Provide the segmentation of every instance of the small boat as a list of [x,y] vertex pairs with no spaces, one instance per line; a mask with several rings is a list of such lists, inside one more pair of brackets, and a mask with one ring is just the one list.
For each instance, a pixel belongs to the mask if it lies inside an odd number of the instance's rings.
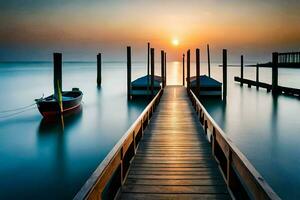
[[38,108],[40,112],[43,116],[45,118],[60,116],[66,113],[66,112],[70,112],[74,110],[80,106],[81,104],[83,93],[78,89],[80,88],[73,88],[72,91],[62,91],[62,54],[60,53],[55,53],[53,54],[54,62],[54,94],[49,96],[45,98],[43,97],[39,99],[35,99]]
[[83,95],[81,91],[77,88],[73,88],[72,91],[63,91],[62,94],[62,109],[60,105],[60,104],[53,95],[47,97],[38,99],[35,100],[38,108],[40,112],[45,118],[57,116],[76,109],[77,108],[81,105],[82,97]]

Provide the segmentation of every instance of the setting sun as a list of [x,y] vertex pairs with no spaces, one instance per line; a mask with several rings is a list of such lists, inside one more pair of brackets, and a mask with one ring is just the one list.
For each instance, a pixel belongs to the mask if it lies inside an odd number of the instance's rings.
[[175,38],[172,40],[172,44],[175,46],[178,46],[179,44],[179,40]]

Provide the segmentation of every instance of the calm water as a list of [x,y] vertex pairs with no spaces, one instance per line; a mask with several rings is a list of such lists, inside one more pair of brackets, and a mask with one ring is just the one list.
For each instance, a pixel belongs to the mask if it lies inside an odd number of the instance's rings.
[[[7,116],[11,113],[0,113],[0,199],[17,198],[69,199],[73,197],[110,150],[135,120],[146,106],[147,102],[127,102],[126,95],[126,63],[104,63],[103,70],[103,84],[101,89],[97,89],[95,82],[95,63],[64,63],[63,74],[63,89],[69,89],[74,86],[78,87],[84,91],[82,110],[72,117],[66,118],[63,131],[60,124],[45,122],[35,107],[30,108],[24,112],[14,116]],[[239,74],[239,68],[229,68],[228,87],[228,99],[226,105],[219,101],[207,101],[203,102],[213,117],[280,196],[286,199],[297,199],[300,195],[299,187],[300,183],[300,125],[298,116],[300,112],[300,101],[291,97],[280,96],[275,99],[263,89],[258,91],[254,88],[241,87],[233,81],[233,76]],[[52,63],[1,63],[0,68],[0,88],[2,93],[1,98],[0,111],[16,108],[32,104],[34,99],[52,93]],[[278,72],[280,85],[295,87],[300,87],[300,70],[293,69],[283,69]],[[182,84],[182,79],[181,63],[177,62],[168,63],[168,84]],[[136,63],[133,70],[133,79],[145,73],[144,63]],[[271,69],[261,69],[260,76],[262,81],[271,82]],[[212,69],[212,76],[222,81],[221,69],[215,65]],[[255,68],[247,68],[244,73],[247,78],[255,79]],[[202,68],[200,73],[206,73],[206,64]]]

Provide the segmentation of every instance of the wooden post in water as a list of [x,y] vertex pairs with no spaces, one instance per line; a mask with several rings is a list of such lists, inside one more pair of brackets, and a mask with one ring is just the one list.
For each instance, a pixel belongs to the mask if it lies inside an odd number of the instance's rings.
[[165,55],[163,50],[161,50],[161,75],[162,85],[163,89],[165,86],[165,80],[164,69],[165,59]]
[[164,69],[165,77],[164,79],[165,83],[165,87],[167,83],[167,55],[165,51],[164,53],[164,58],[165,64],[164,62],[165,71]]
[[183,54],[183,77],[182,82],[183,80],[183,86],[185,86],[185,54]]
[[154,61],[155,63],[154,58],[154,48],[151,48],[151,95],[153,98],[154,94]]
[[100,52],[97,56],[97,86],[99,87],[101,86],[102,78],[102,68],[101,64],[102,64],[101,54]]
[[210,66],[210,51],[209,44],[207,44],[207,49],[208,63],[208,76],[211,77]]
[[256,84],[257,82],[256,88],[258,91],[259,87],[259,66],[257,62],[256,67]]
[[53,54],[54,66],[54,96],[57,101],[59,100],[59,96],[61,95],[62,91],[62,54],[60,53],[55,53]]
[[197,47],[196,52],[196,94],[198,98],[200,95],[200,51]]
[[187,53],[187,88],[189,91],[190,87],[190,50],[188,50]]
[[147,92],[149,92],[149,81],[150,83],[149,79],[149,75],[150,61],[150,44],[148,41],[147,46]]
[[223,49],[223,100],[227,101],[226,100],[227,92],[227,50],[225,49]]
[[240,86],[243,86],[243,82],[244,72],[244,59],[242,54],[241,57],[241,80],[242,80],[240,84],[242,85]]
[[127,95],[129,101],[131,98],[131,47],[129,46],[127,46]]
[[272,94],[277,94],[278,92],[278,53],[276,52],[275,51],[272,55]]

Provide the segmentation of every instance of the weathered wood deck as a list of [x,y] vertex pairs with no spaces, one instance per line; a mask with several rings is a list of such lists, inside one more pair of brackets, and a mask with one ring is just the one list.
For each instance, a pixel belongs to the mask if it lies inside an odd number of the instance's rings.
[[224,180],[219,170],[218,166],[211,153],[211,147],[205,136],[203,128],[200,123],[189,99],[185,87],[177,86],[169,86],[164,89],[164,94],[158,107],[154,113],[141,141],[131,165],[124,184],[121,189],[119,199],[212,199],[231,199]]

